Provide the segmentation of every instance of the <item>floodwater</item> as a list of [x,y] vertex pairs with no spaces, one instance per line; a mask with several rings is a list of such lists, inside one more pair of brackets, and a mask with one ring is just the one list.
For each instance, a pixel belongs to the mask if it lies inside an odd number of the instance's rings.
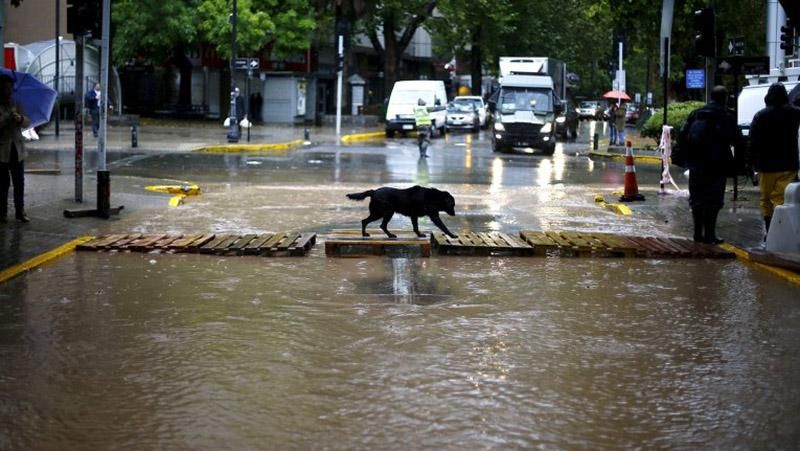
[[[795,286],[736,261],[449,257],[423,259],[327,258],[320,243],[304,258],[229,257],[114,253],[74,253],[0,285],[0,450],[189,449],[530,449],[762,449],[797,449],[800,444],[800,307]],[[429,160],[419,160],[411,139],[390,141],[384,146],[310,148],[282,156],[168,154],[122,155],[113,163],[115,195],[133,206],[119,217],[98,226],[97,233],[156,233],[313,231],[324,235],[338,228],[357,228],[368,205],[348,200],[344,194],[382,185],[430,185],[453,192],[458,216],[442,218],[452,231],[593,230],[656,236],[686,235],[686,217],[673,205],[686,199],[660,200],[628,217],[596,207],[593,194],[622,184],[620,164],[597,163],[571,154],[571,147],[560,145],[554,156],[492,154],[483,134],[435,141]],[[167,209],[166,199],[142,189],[160,178],[197,181],[204,193],[179,208]],[[410,220],[396,215],[388,228],[409,232]],[[656,170],[643,167],[639,176],[650,177]],[[424,218],[419,228],[430,232],[431,222]]]
[[800,311],[793,288],[735,261],[524,258],[325,259],[319,246],[306,258],[213,257],[200,255],[74,254],[6,283],[0,301],[0,449],[280,449],[291,448],[376,449],[443,448],[653,449],[662,448],[796,448],[800,435],[796,414],[800,409]]

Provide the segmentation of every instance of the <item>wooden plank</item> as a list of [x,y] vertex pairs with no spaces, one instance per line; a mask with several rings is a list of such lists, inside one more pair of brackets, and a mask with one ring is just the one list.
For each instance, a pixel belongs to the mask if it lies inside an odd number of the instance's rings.
[[289,232],[284,239],[278,242],[273,248],[279,251],[285,251],[299,238],[299,234],[295,232]]
[[131,234],[120,240],[114,243],[115,249],[119,250],[123,250],[127,249],[128,245],[132,242],[142,237],[142,234]]
[[167,246],[169,249],[173,250],[185,248],[186,246],[196,240],[202,236],[201,234],[189,234],[191,235],[186,235],[180,238],[175,240]]
[[141,238],[129,243],[127,247],[133,251],[141,252],[150,250],[151,245],[166,236],[166,234],[160,234],[158,235],[146,235]]
[[295,245],[296,249],[297,248],[303,249],[304,252],[309,250],[316,242],[316,233],[303,233],[298,240]]
[[93,244],[96,249],[107,249],[114,246],[112,244],[124,238],[128,235],[120,234],[113,234],[102,237]]
[[[688,257],[693,255],[697,252],[691,250],[687,250],[682,246],[673,242],[673,240],[669,238],[658,238],[657,241],[662,245],[668,247],[671,251],[671,256],[676,257]],[[701,254],[704,251],[700,250]]]
[[532,247],[523,241],[519,239],[505,233],[501,232],[494,232],[510,246],[516,248],[521,248],[532,249]]
[[626,257],[631,257],[644,256],[644,250],[634,243],[627,239],[619,236],[605,233],[593,233],[592,235],[603,242],[611,251],[621,253]]
[[272,235],[269,240],[266,241],[260,248],[260,252],[269,251],[276,244],[280,241],[286,236],[286,232],[279,232]]
[[191,242],[184,247],[180,252],[188,252],[197,253],[201,251],[202,246],[203,246],[211,241],[216,238],[216,234],[204,234],[199,238]]
[[263,234],[258,236],[245,246],[244,251],[243,249],[245,255],[255,255],[261,252],[261,247],[269,240],[273,237],[273,234]]
[[92,251],[96,250],[96,244],[101,241],[105,239],[105,238],[106,237],[102,236],[93,239],[85,243],[79,244],[76,247],[77,250],[83,250]]
[[219,255],[225,254],[228,250],[229,247],[241,237],[237,235],[228,235],[221,241],[214,246],[213,251],[214,254]]
[[215,253],[214,249],[222,242],[229,238],[229,235],[216,235],[213,239],[208,241],[198,249],[202,253]]
[[244,254],[244,248],[252,241],[257,238],[257,234],[246,234],[234,242],[228,247],[228,251],[235,252],[240,255]]
[[167,249],[168,245],[178,239],[182,238],[182,234],[177,235],[167,235],[162,239],[154,243],[152,247],[159,249]]
[[643,239],[648,242],[652,246],[655,248],[661,249],[661,256],[673,257],[681,254],[675,249],[665,241],[655,237],[647,237]]

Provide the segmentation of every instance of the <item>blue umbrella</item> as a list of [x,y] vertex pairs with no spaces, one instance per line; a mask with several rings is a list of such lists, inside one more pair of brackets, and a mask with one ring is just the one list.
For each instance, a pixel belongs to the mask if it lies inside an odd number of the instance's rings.
[[17,104],[21,109],[23,114],[31,120],[31,127],[35,127],[49,122],[57,95],[56,91],[41,82],[30,74],[26,73],[18,72],[3,68],[0,68],[0,75],[4,75],[10,77],[14,80],[12,95],[12,102]]

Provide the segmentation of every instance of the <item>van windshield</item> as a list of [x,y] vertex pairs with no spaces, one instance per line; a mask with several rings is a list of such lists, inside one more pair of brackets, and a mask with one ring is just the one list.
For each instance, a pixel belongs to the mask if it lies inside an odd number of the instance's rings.
[[545,88],[503,87],[500,95],[499,104],[501,112],[508,113],[515,111],[533,111],[543,113],[553,111],[552,96],[552,90]]
[[434,94],[432,90],[408,90],[406,91],[397,91],[392,93],[391,102],[398,105],[417,105],[419,98],[425,101],[427,106],[434,106]]

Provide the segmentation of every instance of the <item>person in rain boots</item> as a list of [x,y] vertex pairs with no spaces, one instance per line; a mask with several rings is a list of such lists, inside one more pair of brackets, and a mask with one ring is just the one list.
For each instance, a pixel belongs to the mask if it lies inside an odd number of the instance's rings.
[[689,171],[689,201],[694,224],[694,241],[716,244],[724,242],[716,236],[717,216],[724,203],[724,196],[726,185],[726,177],[733,164],[732,148],[738,139],[738,132],[734,117],[726,107],[728,92],[723,86],[715,86],[712,91],[710,103],[690,113],[686,123],[679,134],[679,145],[686,150],[686,160]]
[[15,214],[17,220],[24,223],[30,222],[24,211],[24,163],[27,153],[22,135],[22,130],[30,125],[30,121],[12,102],[13,79],[4,75],[0,75],[0,222],[5,223],[7,219],[7,211],[8,193],[10,185],[13,181]]
[[751,143],[751,153],[755,160],[754,167],[759,173],[760,205],[766,231],[768,232],[774,208],[784,203],[784,193],[788,184],[797,180],[798,163],[798,128],[800,124],[800,109],[790,105],[787,91],[782,83],[776,83],[771,85],[765,97],[766,107],[758,112],[753,118],[750,131]]

